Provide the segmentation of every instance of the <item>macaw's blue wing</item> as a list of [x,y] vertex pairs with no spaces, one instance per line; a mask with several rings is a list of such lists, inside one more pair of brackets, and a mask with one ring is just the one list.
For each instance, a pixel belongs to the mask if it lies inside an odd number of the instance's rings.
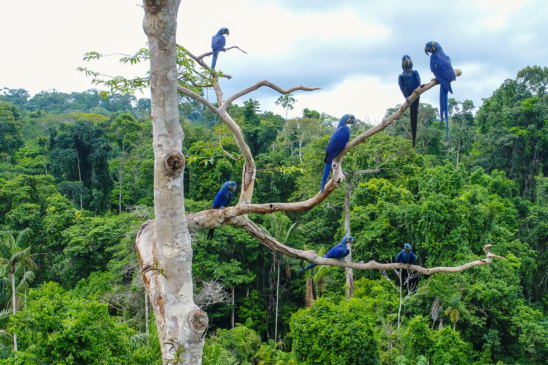
[[416,256],[415,254],[411,252],[411,261],[413,265],[415,264],[416,260]]
[[431,70],[434,74],[436,78],[445,89],[450,92],[453,93],[451,86],[451,82],[456,80],[456,76],[450,60],[445,54],[440,52],[432,54],[430,61],[431,61]]
[[228,194],[228,198],[226,203],[225,206],[228,206],[230,203],[232,199],[233,195],[231,191],[229,191]]
[[226,38],[222,35],[216,35],[212,37],[212,46],[213,56],[211,68],[215,68],[219,52],[225,47],[226,43]]
[[449,57],[442,52],[437,52],[432,54],[430,61],[431,61],[431,69],[437,79],[440,83],[440,120],[443,122],[445,116],[446,124],[446,137],[448,140],[448,131],[449,127],[448,118],[448,92],[453,93],[451,86],[451,82],[456,80],[456,76]]
[[339,258],[343,256],[346,251],[346,248],[341,246],[342,245],[336,245],[326,253],[323,257],[326,258]]
[[398,263],[402,262],[403,257],[404,253],[403,249],[402,251],[399,252],[396,258],[396,262]]
[[421,81],[420,76],[418,72],[418,71],[415,70],[415,86],[416,84],[415,89],[419,87],[421,85]]
[[220,208],[223,204],[225,199],[225,193],[223,190],[219,190],[216,194],[214,198],[212,209],[216,209]]
[[350,137],[350,130],[347,126],[343,126],[337,128],[333,133],[330,138],[328,145],[326,149],[326,156],[324,162],[330,164],[335,157],[344,149]]
[[398,84],[403,95],[406,96],[407,96],[404,88],[403,81],[403,76],[401,75],[399,75],[398,82]]
[[331,168],[331,164],[333,160],[339,153],[343,151],[350,138],[350,130],[347,126],[343,126],[337,128],[333,133],[330,138],[328,145],[326,149],[326,155],[324,161],[326,165],[324,169],[324,173],[322,178],[321,189],[322,194],[327,182]]

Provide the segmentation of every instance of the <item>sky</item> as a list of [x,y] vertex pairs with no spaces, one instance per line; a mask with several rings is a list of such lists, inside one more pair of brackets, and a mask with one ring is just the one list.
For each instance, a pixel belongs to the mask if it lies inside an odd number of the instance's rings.
[[[230,29],[226,47],[236,45],[245,50],[247,55],[235,50],[220,54],[216,67],[234,78],[220,81],[225,97],[265,79],[285,88],[297,85],[321,87],[321,91],[293,93],[297,101],[290,117],[300,116],[305,107],[338,117],[349,112],[374,124],[382,119],[387,109],[404,102],[397,82],[401,69],[401,56],[409,54],[424,84],[434,77],[429,69],[429,58],[424,52],[425,43],[437,41],[451,59],[454,68],[461,68],[463,75],[453,84],[454,98],[459,101],[472,100],[477,108],[506,79],[516,77],[517,72],[528,65],[546,66],[548,58],[548,7],[544,0],[466,0],[450,1],[428,0],[401,1],[327,0],[266,0],[194,1],[182,0],[178,17],[177,42],[197,55],[210,50],[211,38],[222,26]],[[132,54],[147,44],[142,27],[143,10],[139,0],[96,0],[92,1],[56,0],[27,0],[4,3],[0,15],[1,52],[0,63],[0,88],[26,88],[32,95],[43,90],[55,89],[62,92],[83,91],[94,87],[90,78],[76,71],[80,65],[109,75],[142,76],[149,67],[145,64],[134,66],[120,65],[115,56],[98,61],[86,62],[81,59],[85,52],[95,51],[105,54],[119,53]],[[263,88],[245,97],[259,100],[262,109],[284,114],[282,108],[273,104],[279,95],[272,90]],[[439,92],[437,87],[422,96],[420,101],[438,105]]]

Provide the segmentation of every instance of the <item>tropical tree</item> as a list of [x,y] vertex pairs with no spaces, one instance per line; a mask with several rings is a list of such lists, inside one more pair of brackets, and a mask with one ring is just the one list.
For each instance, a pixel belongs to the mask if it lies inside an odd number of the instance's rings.
[[[36,269],[37,266],[34,260],[34,255],[31,254],[31,246],[29,245],[31,232],[28,228],[19,233],[15,239],[11,233],[3,237],[0,249],[0,264],[6,268],[8,278],[11,283],[12,295],[12,300],[11,302],[14,316],[17,312],[17,299],[16,276],[23,269]],[[13,335],[13,340],[14,350],[17,351],[17,337],[15,333]],[[25,279],[25,275],[31,275],[29,274],[24,274],[23,279]]]
[[460,320],[461,314],[469,313],[461,300],[460,295],[455,293],[451,297],[447,303],[447,307],[444,314],[449,315],[450,320],[453,324],[453,329],[455,332],[456,323]]
[[125,156],[135,144],[139,138],[141,129],[141,125],[137,121],[131,114],[122,114],[116,118],[114,123],[110,127],[111,133],[110,138],[115,141],[118,145],[122,154],[120,159],[119,176],[119,215],[122,211],[122,190],[123,168]]
[[[298,223],[292,223],[290,218],[282,213],[276,213],[271,215],[266,216],[265,223],[268,225],[269,229],[262,226],[261,227],[264,231],[285,245],[293,241],[300,230],[303,230],[298,225]],[[279,293],[280,271],[281,260],[277,258],[277,253],[274,251],[273,269],[277,266],[276,302],[275,337],[275,345],[277,341],[278,308],[279,300]],[[290,273],[289,264],[285,255],[283,256],[287,266],[287,272]]]

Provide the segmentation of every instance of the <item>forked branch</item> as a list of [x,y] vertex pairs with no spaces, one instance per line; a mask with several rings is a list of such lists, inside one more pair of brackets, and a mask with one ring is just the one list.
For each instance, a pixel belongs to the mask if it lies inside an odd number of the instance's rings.
[[236,93],[230,97],[222,104],[221,109],[226,110],[230,104],[239,98],[243,96],[264,86],[270,87],[272,89],[277,91],[282,94],[288,94],[298,90],[305,91],[314,91],[322,88],[316,87],[306,87],[301,85],[297,86],[287,89],[283,89],[276,85],[266,80],[257,82],[255,85],[248,87],[248,88]]
[[[361,270],[382,270],[407,268],[407,264],[395,263],[390,263],[382,264],[372,260],[367,263],[359,262],[347,262],[319,257],[315,251],[304,251],[288,247],[282,244],[261,230],[256,224],[247,219],[245,223],[242,227],[271,250],[280,252],[288,256],[305,260],[318,265],[324,265],[337,266]],[[493,246],[491,244],[483,246],[487,258],[477,260],[455,267],[436,267],[428,269],[417,265],[410,265],[408,269],[427,275],[444,272],[453,273],[463,271],[475,266],[491,264],[493,258],[497,258],[507,261],[504,257],[492,254],[488,250]]]

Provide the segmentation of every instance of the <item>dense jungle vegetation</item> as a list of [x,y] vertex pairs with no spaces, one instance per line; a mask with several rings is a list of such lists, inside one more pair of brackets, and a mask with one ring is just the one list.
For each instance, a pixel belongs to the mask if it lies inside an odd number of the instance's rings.
[[[513,79],[508,79],[477,107],[469,100],[450,100],[450,138],[448,142],[435,106],[420,104],[417,148],[411,148],[409,115],[349,153],[343,162],[345,172],[377,168],[381,171],[353,176],[350,193],[350,231],[354,238],[353,261],[395,262],[395,256],[408,241],[423,267],[454,266],[485,257],[483,245],[492,244],[492,252],[507,258],[458,273],[421,276],[401,285],[396,272],[354,271],[354,297],[348,300],[345,270],[337,267],[318,267],[301,275],[297,272],[308,263],[272,253],[244,231],[234,226],[218,227],[211,242],[204,231],[193,233],[195,300],[210,316],[203,364],[498,364],[546,364],[548,360],[548,178],[545,173],[548,163],[548,68],[526,67]],[[154,318],[146,299],[134,245],[137,232],[142,222],[154,218],[152,129],[149,100],[125,96],[100,97],[98,91],[63,93],[53,90],[31,96],[24,89],[3,89],[0,93],[0,214],[1,262],[0,363],[11,364],[162,364]],[[306,199],[317,193],[321,180],[326,145],[339,117],[304,108],[301,117],[289,119],[262,109],[258,102],[251,99],[227,110],[241,127],[259,168],[253,202],[285,202]],[[243,162],[229,130],[199,104],[180,97],[180,121],[185,133],[185,205],[190,213],[210,208],[215,192],[229,179],[240,184]],[[279,240],[295,248],[324,252],[343,237],[345,186],[340,186],[325,202],[306,213],[280,213],[252,218]],[[354,136],[372,126],[361,120],[351,131]],[[17,335],[18,352],[13,353],[13,334]]]

